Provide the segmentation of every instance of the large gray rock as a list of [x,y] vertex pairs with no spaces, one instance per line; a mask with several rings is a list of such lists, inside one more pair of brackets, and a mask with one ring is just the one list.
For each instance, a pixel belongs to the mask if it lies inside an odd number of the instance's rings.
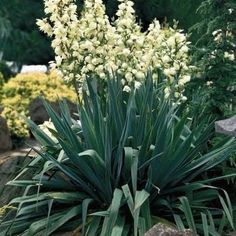
[[0,207],[1,207],[9,203],[9,202],[12,198],[20,195],[21,193],[22,195],[22,190],[21,190],[18,188],[10,186],[6,186],[5,184],[9,181],[13,179],[16,173],[18,173],[21,164],[23,160],[23,158],[15,157],[9,157],[5,158],[1,157],[0,164],[0,193],[1,191],[0,200]]
[[[36,98],[30,103],[29,108],[29,115],[32,121],[33,121],[37,124],[43,124],[44,122],[49,120],[49,116],[43,104],[43,102],[41,98]],[[73,118],[73,114],[78,112],[77,110],[77,106],[73,103],[68,100],[66,100],[67,103],[69,107],[70,112]],[[59,113],[59,107],[58,102],[50,102],[50,104],[57,113]],[[75,117],[78,119],[78,117],[74,116]]]
[[[7,151],[3,153],[0,154],[0,207],[4,206],[4,205],[8,204],[11,199],[18,196],[21,196],[24,190],[24,189],[16,187],[5,185],[10,181],[18,174],[22,167],[26,166],[26,164],[30,161],[29,157],[33,158],[36,154],[35,152],[31,151],[31,148],[27,146],[23,146],[23,147],[11,151]],[[39,144],[34,140],[28,140],[27,142],[29,145],[34,147],[35,149],[39,149]],[[25,156],[28,155],[28,157]]]
[[0,151],[4,151],[9,150],[12,148],[12,143],[9,130],[7,124],[6,120],[2,117],[0,115]]
[[231,136],[236,137],[236,116],[234,116],[228,119],[220,120],[215,122],[215,128],[216,132],[224,134]]
[[196,236],[198,235],[194,233],[190,230],[188,230],[180,231],[173,227],[167,225],[165,224],[159,223],[155,225],[149,230],[149,231],[145,233],[145,236]]

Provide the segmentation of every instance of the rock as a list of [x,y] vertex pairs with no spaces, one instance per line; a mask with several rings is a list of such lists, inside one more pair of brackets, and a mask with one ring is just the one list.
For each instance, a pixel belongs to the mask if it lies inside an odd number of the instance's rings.
[[149,231],[145,233],[145,236],[196,236],[198,235],[194,233],[190,230],[188,230],[180,231],[173,227],[167,225],[165,224],[159,223],[155,225],[149,230]]
[[234,116],[228,119],[220,120],[215,122],[215,128],[216,132],[224,134],[231,136],[236,137],[236,116]]
[[[30,103],[29,108],[29,115],[32,121],[33,121],[37,124],[43,124],[44,122],[49,120],[49,116],[43,104],[43,102],[41,98],[36,98]],[[73,116],[74,113],[78,113],[76,105],[68,100],[66,100],[67,103],[70,110],[71,115],[76,119],[79,119],[75,115]],[[50,104],[57,113],[59,113],[59,107],[58,102],[50,102]]]
[[[19,149],[5,152],[1,154],[0,155],[0,207],[1,207],[7,204],[13,198],[17,196],[21,196],[24,190],[25,189],[21,188],[5,185],[10,181],[18,174],[22,167],[27,165],[26,164],[30,161],[30,157],[32,157],[36,155],[33,151],[30,152],[31,148],[27,146],[24,146]],[[26,142],[28,143],[36,149],[40,148],[39,147],[39,144],[34,140],[30,140]],[[27,158],[26,156],[27,154],[29,154]]]
[[43,65],[23,65],[21,70],[20,73],[26,73],[35,72],[39,72],[46,73],[48,70],[47,66]]
[[8,128],[6,120],[2,117],[0,115],[0,151],[10,150],[12,147],[12,143],[10,135],[10,132]]
[[1,194],[0,199],[0,207],[1,207],[9,203],[10,200],[15,196],[17,196],[21,194],[22,192],[23,191],[18,188],[14,187],[5,185],[6,183],[14,178],[14,174],[18,172],[19,170],[20,161],[22,161],[17,157],[9,157],[5,159],[0,161],[0,190]]

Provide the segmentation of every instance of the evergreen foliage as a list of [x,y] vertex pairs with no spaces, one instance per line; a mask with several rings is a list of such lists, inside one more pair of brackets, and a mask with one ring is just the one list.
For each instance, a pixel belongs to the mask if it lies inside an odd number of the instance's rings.
[[193,27],[192,30],[197,30],[199,35],[201,35],[196,45],[197,49],[194,54],[194,58],[200,71],[200,78],[195,79],[193,89],[198,88],[200,93],[206,98],[204,103],[207,107],[208,112],[219,117],[231,115],[236,113],[235,104],[236,106],[236,92],[235,88],[236,82],[236,24],[236,2],[233,0],[209,0],[203,2],[197,11],[202,15],[202,20]]
[[0,52],[3,52],[2,59],[9,61],[16,61],[20,64],[42,64],[46,63],[53,58],[53,53],[50,47],[50,42],[44,35],[40,33],[35,23],[37,18],[41,17],[43,14],[43,1],[17,0],[0,0],[0,38],[1,42],[0,47]]

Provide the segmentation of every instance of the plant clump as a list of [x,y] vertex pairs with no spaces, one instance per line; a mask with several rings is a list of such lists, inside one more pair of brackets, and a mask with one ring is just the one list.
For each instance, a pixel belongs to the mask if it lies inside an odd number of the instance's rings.
[[37,155],[14,180],[10,181],[9,185],[25,188],[25,194],[14,199],[8,204],[18,209],[9,211],[4,217],[0,225],[0,236],[4,236],[8,233],[12,235],[51,235],[56,232],[74,230],[74,234],[81,234],[87,236],[104,235],[119,236],[125,235],[136,236],[142,236],[154,225],[160,222],[175,223],[181,231],[188,227],[195,233],[206,236],[208,231],[213,235],[222,235],[235,227],[233,221],[233,211],[228,194],[221,186],[217,186],[216,182],[234,175],[211,175],[207,178],[209,171],[229,157],[236,144],[234,139],[225,139],[210,149],[206,144],[212,135],[213,128],[212,124],[208,126],[203,119],[197,125],[193,125],[187,116],[177,116],[177,107],[164,97],[164,92],[159,83],[154,83],[150,75],[138,89],[132,87],[130,92],[123,91],[123,86],[120,78],[109,79],[105,102],[99,95],[93,87],[90,80],[88,84],[89,95],[84,91],[83,100],[78,106],[79,110],[80,121],[71,119],[68,108],[65,102],[60,103],[61,112],[59,116],[47,102],[45,106],[51,118],[51,122],[40,128],[30,120],[28,122],[34,135],[41,145],[41,150],[36,150]]

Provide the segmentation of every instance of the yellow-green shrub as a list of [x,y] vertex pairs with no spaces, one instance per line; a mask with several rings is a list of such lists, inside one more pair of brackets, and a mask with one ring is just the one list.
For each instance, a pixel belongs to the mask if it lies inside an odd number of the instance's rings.
[[26,125],[20,116],[23,115],[28,116],[28,107],[31,101],[37,97],[42,96],[49,101],[53,102],[58,100],[58,98],[66,98],[72,101],[76,101],[76,95],[73,88],[67,86],[62,79],[57,76],[55,72],[51,72],[50,74],[40,73],[31,73],[19,74],[15,77],[10,79],[8,82],[3,85],[2,90],[3,95],[1,100],[1,104],[4,108],[2,112],[2,116],[6,118],[10,130],[13,135],[20,137],[27,137],[29,134],[29,132]]

